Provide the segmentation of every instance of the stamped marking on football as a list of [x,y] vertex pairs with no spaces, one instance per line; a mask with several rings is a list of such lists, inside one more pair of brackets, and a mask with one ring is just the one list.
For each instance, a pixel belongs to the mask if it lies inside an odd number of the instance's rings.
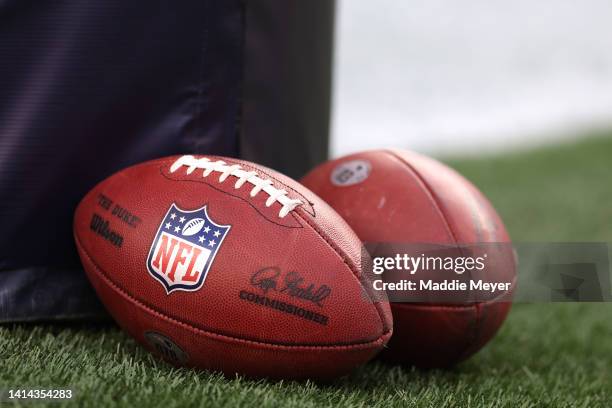
[[256,288],[261,293],[256,293],[249,290],[240,290],[239,299],[261,306],[266,307],[322,325],[328,325],[330,316],[275,298],[273,294],[283,294],[291,298],[315,305],[322,309],[325,301],[331,293],[331,288],[327,285],[316,286],[312,283],[307,283],[304,277],[299,273],[294,271],[284,272],[278,267],[270,266],[261,269],[253,273],[250,279],[250,285]]
[[320,325],[326,326],[329,322],[329,316],[322,314],[306,308],[301,307],[295,304],[286,302],[264,295],[263,295],[246,290],[242,290],[238,293],[240,299],[260,306],[270,308],[286,314],[293,315]]
[[109,221],[102,217],[98,214],[94,213],[92,216],[90,223],[90,230],[107,241],[114,246],[121,248],[124,240],[123,236],[116,231],[111,228]]
[[291,271],[284,273],[277,267],[272,266],[260,269],[251,276],[250,284],[260,289],[266,294],[270,291],[286,294],[288,296],[310,302],[322,308],[324,300],[331,294],[332,290],[328,285],[324,284],[317,286],[312,283],[306,283],[305,279],[299,272]]
[[162,220],[151,246],[147,260],[147,268],[150,274],[165,287],[167,295],[176,290],[195,291],[201,288],[212,265],[215,257],[232,225],[221,225],[214,222],[208,215],[207,206],[191,211],[180,209],[174,202]]
[[152,331],[146,331],[144,336],[148,343],[165,359],[178,364],[185,364],[189,358],[188,354],[181,349],[178,345],[165,335]]
[[370,173],[371,167],[370,162],[363,160],[354,160],[339,164],[339,165],[334,168],[331,174],[331,183],[337,186],[348,186],[360,183],[367,179]]

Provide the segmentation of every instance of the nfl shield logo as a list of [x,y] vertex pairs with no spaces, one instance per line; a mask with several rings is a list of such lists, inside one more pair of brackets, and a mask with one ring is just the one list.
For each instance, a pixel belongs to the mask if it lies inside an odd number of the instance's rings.
[[168,294],[174,290],[193,291],[198,290],[203,284],[209,270],[220,247],[231,226],[227,225],[220,225],[212,221],[207,213],[207,206],[191,211],[182,210],[173,202],[162,221],[150,249],[147,261],[147,268],[150,274],[162,284]]

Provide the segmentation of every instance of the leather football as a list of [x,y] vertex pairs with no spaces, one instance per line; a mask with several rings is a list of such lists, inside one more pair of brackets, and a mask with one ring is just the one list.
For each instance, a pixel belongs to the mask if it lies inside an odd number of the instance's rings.
[[372,358],[387,342],[391,335],[392,321],[388,304],[377,301],[368,289],[362,269],[362,243],[338,214],[314,194],[295,181],[268,168],[244,161],[218,157],[175,156],[146,162],[120,171],[100,183],[83,198],[76,211],[74,221],[74,237],[84,268],[100,299],[121,327],[149,350],[174,364],[254,377],[327,379],[343,375]]
[[[515,264],[508,234],[499,216],[485,197],[468,181],[452,169],[433,159],[404,150],[377,150],[354,154],[324,163],[307,174],[301,181],[334,208],[347,222],[364,242],[431,244],[448,246],[470,244],[501,243],[506,262],[501,262],[486,271],[491,280],[515,281]],[[505,293],[503,298],[461,303],[429,302],[393,302],[391,306],[394,322],[394,336],[381,356],[389,361],[427,368],[451,366],[476,352],[492,338],[505,319],[511,305],[511,293]]]

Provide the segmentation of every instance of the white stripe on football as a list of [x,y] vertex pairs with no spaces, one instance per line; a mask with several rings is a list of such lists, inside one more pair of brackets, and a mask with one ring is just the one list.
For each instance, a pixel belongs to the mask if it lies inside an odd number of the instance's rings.
[[195,218],[186,223],[182,229],[182,232],[181,232],[183,236],[192,236],[196,234],[201,231],[205,224],[205,220],[202,218]]

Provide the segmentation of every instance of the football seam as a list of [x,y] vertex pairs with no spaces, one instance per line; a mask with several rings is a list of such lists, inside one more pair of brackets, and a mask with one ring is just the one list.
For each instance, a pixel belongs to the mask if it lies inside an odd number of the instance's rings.
[[458,244],[457,235],[452,226],[449,222],[445,213],[436,195],[429,185],[421,175],[411,164],[406,161],[400,156],[391,150],[383,150],[387,153],[402,163],[406,167],[410,170],[410,171],[423,187],[426,192],[435,206],[436,210],[440,215],[449,233],[455,244]]
[[361,287],[367,295],[369,300],[371,301],[376,310],[381,323],[383,336],[387,333],[392,332],[392,327],[387,327],[379,302],[375,302],[372,295],[369,291],[367,286],[362,283],[363,276],[358,276],[358,272],[359,272],[352,262],[347,262],[347,259],[351,260],[342,250],[329,239],[325,233],[319,229],[317,225],[313,223],[306,217],[301,216],[298,209],[295,213],[314,230],[335,252],[349,269],[358,282]]
[[161,176],[170,181],[181,182],[188,182],[193,183],[204,184],[210,187],[221,193],[225,194],[238,199],[246,203],[250,206],[261,216],[269,222],[281,227],[288,228],[302,228],[302,225],[297,222],[294,212],[295,210],[290,213],[293,218],[297,223],[298,225],[294,226],[286,225],[281,224],[271,219],[263,213],[262,214],[261,210],[250,201],[239,195],[235,195],[216,186],[204,179],[200,180],[186,179],[178,179],[172,178],[165,174],[164,173],[162,167],[160,167],[159,170]]
[[241,343],[288,351],[303,350],[362,350],[378,348],[384,346],[384,338],[388,336],[388,333],[384,333],[375,339],[362,342],[349,343],[343,344],[318,345],[296,344],[288,344],[267,342],[248,339],[213,332],[176,319],[152,307],[137,299],[115,283],[97,263],[93,259],[85,249],[79,238],[75,231],[75,241],[81,253],[85,255],[88,260],[98,273],[96,274],[105,281],[109,287],[122,296],[126,300],[148,313],[156,316],[171,323],[187,329],[193,332],[205,335],[216,340]]
[[316,216],[316,210],[310,200],[296,189],[288,185],[277,179],[272,175],[266,171],[259,168],[254,167],[247,161],[241,159],[237,159],[220,156],[208,156],[224,160],[222,159],[230,160],[234,162],[234,164],[238,164],[244,167],[246,167],[254,171],[257,171],[265,175],[269,178],[280,184],[284,187],[290,190],[300,197],[308,204],[309,210],[302,206],[306,212],[314,217]]

